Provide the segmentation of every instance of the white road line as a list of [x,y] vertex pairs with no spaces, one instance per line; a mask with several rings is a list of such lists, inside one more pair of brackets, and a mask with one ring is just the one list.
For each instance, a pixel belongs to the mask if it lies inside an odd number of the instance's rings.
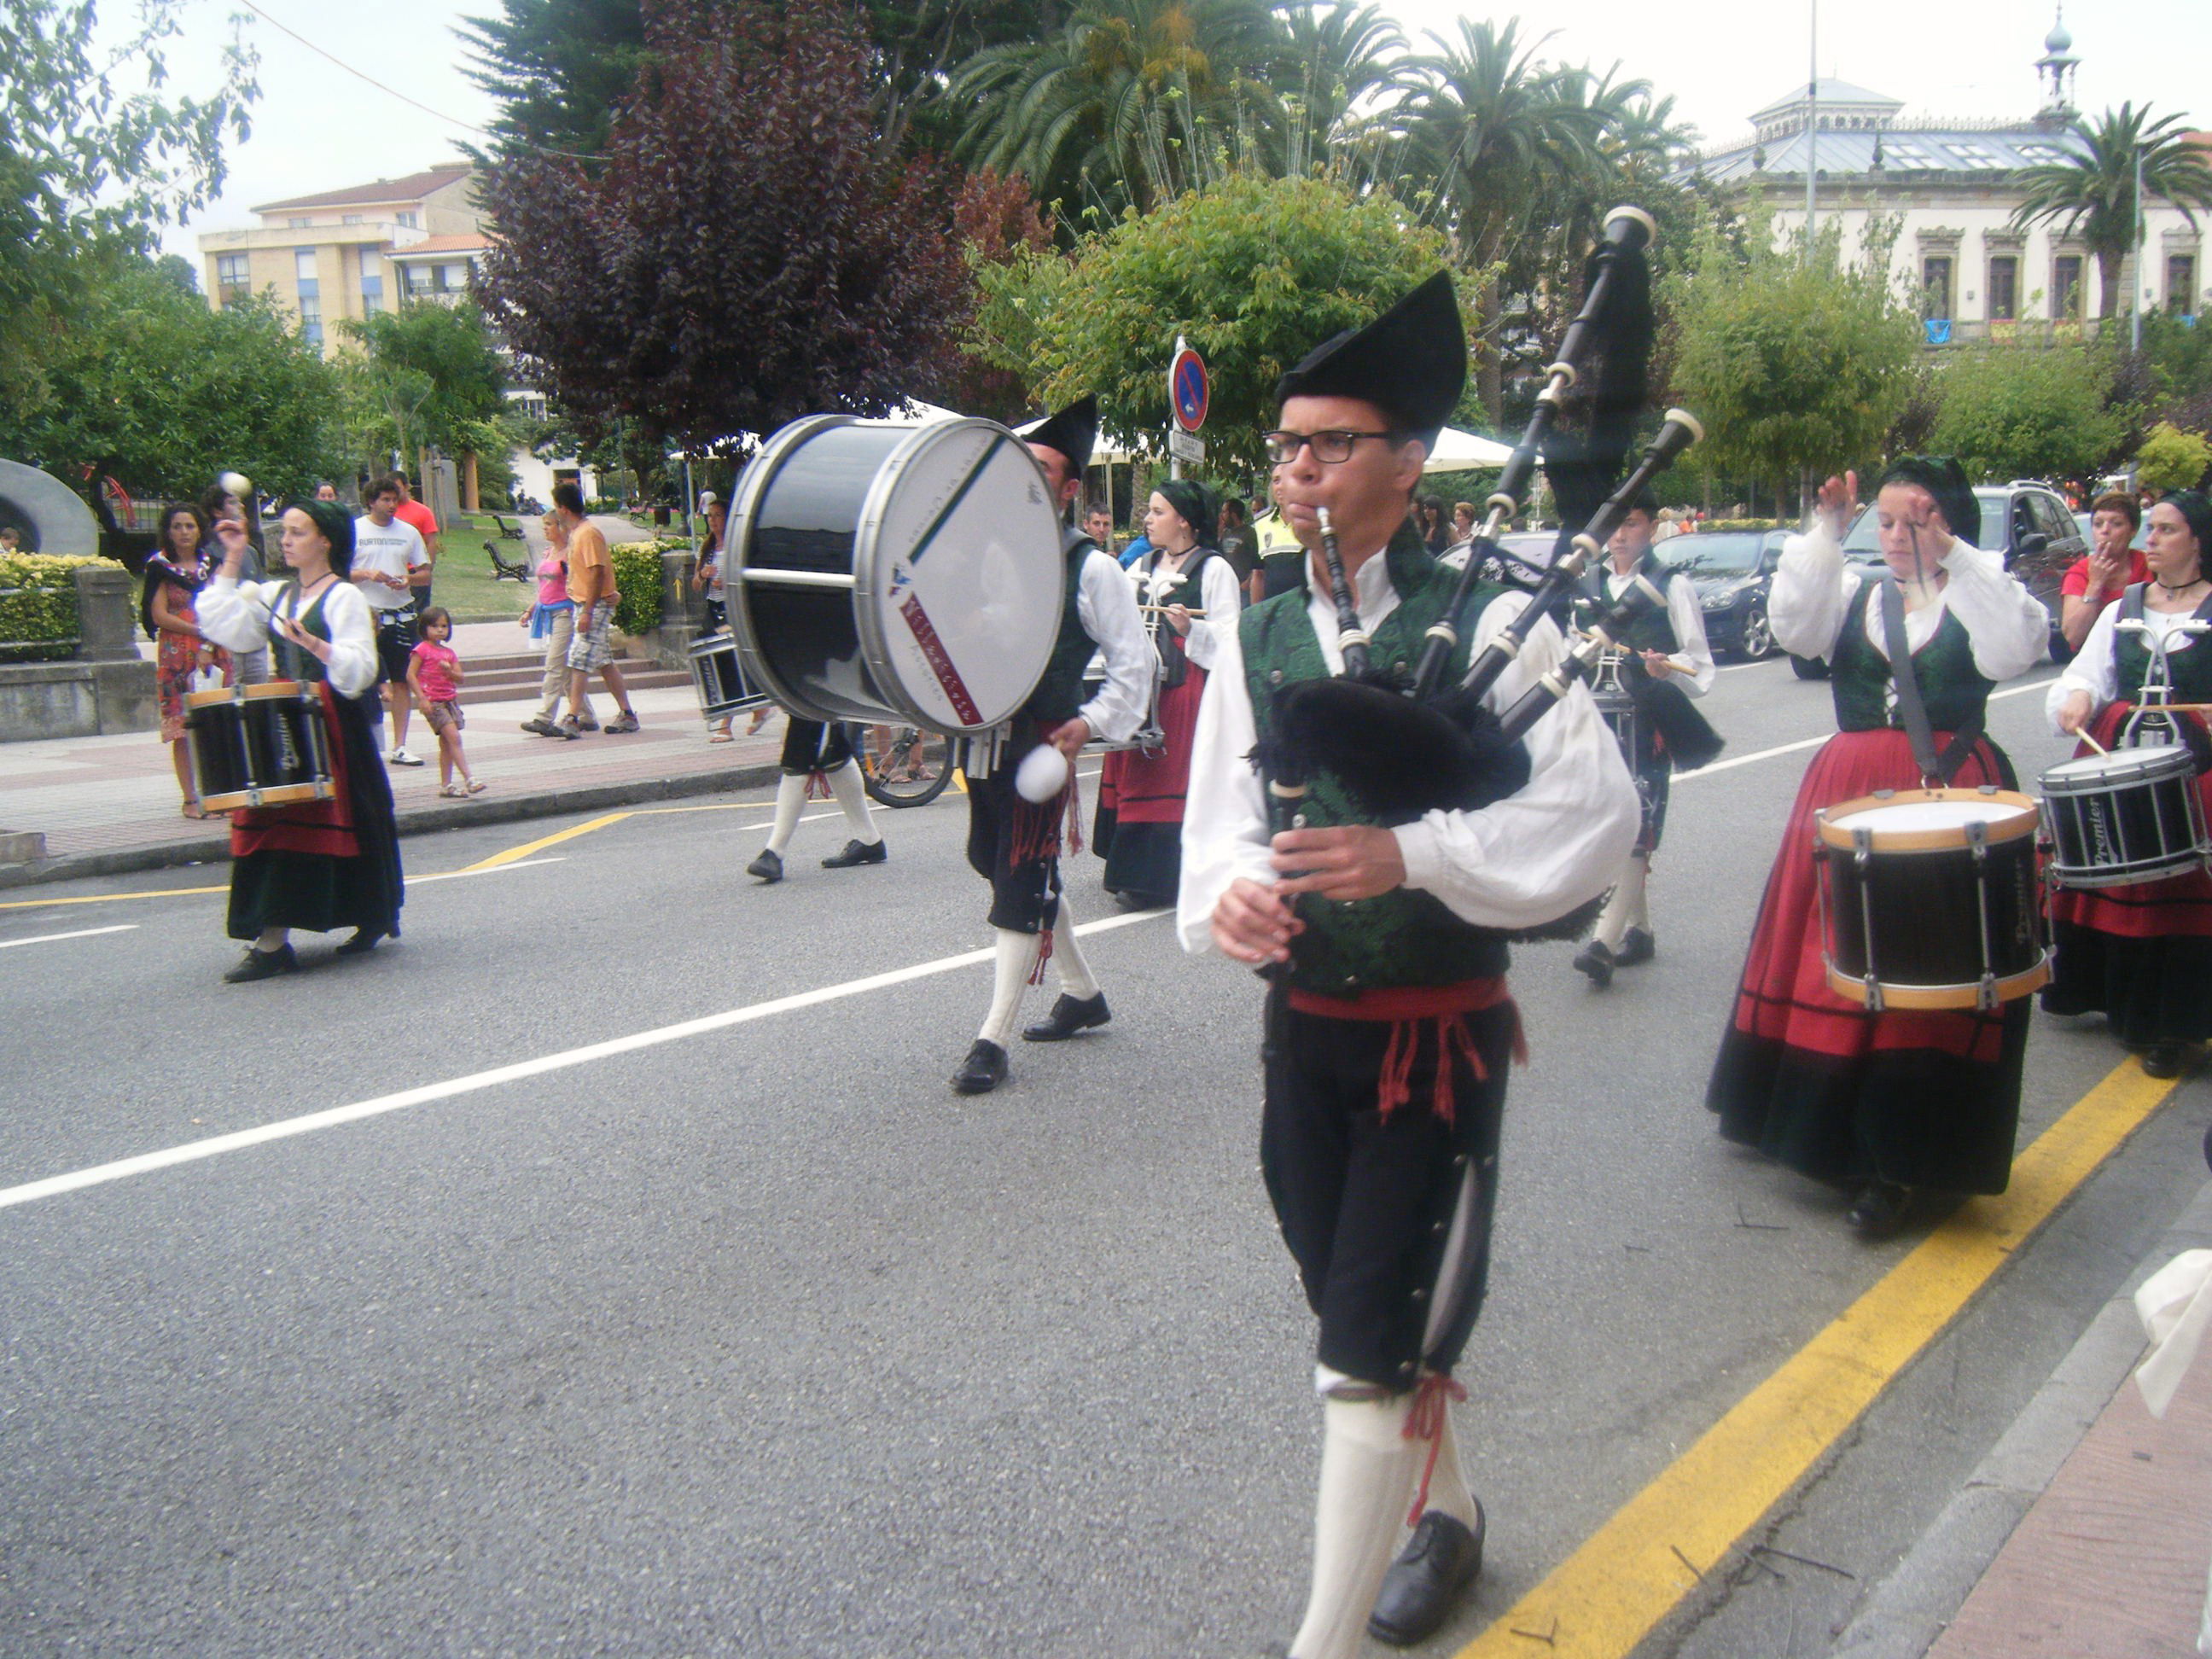
[[509,871],[565,861],[565,855],[554,855],[480,869],[467,868],[421,876],[408,876],[404,884],[410,887],[429,883],[463,878],[505,873]]
[[[608,1059],[990,962],[993,951],[977,950],[783,997],[370,1099],[61,1174],[0,1190],[0,1209],[274,1142]],[[1128,913],[1077,927],[1079,937],[1103,933],[1172,914],[1164,908]]]
[[112,926],[0,941],[0,950],[135,930],[138,924],[120,924]]

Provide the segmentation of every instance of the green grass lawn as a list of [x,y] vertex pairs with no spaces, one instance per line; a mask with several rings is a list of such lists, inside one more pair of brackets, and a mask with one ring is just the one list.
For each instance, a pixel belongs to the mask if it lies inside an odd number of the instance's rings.
[[[495,579],[495,573],[483,543],[495,540],[503,558],[518,562],[526,559],[525,543],[500,538],[489,514],[462,514],[448,522],[441,532],[441,552],[434,577],[433,602],[449,610],[459,623],[504,620],[518,616],[534,600],[535,584]],[[502,514],[511,526],[518,523],[513,515]]]

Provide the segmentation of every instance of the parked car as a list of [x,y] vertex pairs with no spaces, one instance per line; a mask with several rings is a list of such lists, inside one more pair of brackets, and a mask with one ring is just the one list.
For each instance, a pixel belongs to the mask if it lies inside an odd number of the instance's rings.
[[[1982,533],[1976,544],[2002,555],[2006,570],[2027,586],[2049,613],[2051,659],[2063,663],[2072,655],[2058,624],[2063,608],[2061,585],[2067,568],[2088,552],[2089,544],[2064,500],[2051,487],[2027,480],[1978,488],[1973,490],[1983,513]],[[1847,560],[1878,566],[1881,563],[1876,507],[1869,504],[1844,538],[1844,549]]]
[[1656,544],[1654,551],[1661,562],[1689,575],[1698,592],[1709,643],[1715,651],[1730,651],[1750,661],[1763,660],[1777,649],[1767,619],[1768,596],[1785,533],[1778,530],[1727,530],[1686,532]]

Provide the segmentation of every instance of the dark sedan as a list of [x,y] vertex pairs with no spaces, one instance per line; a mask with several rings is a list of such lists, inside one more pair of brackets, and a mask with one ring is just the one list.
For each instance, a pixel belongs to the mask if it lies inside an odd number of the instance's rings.
[[1785,532],[1777,530],[1723,530],[1685,533],[1654,544],[1654,554],[1662,562],[1689,575],[1698,592],[1709,643],[1715,652],[1729,651],[1748,660],[1761,660],[1777,649],[1768,622],[1768,596]]

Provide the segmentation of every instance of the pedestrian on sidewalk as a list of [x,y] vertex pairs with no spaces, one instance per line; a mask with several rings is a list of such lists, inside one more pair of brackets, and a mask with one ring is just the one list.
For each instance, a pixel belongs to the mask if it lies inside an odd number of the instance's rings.
[[232,664],[229,653],[209,642],[198,623],[196,597],[213,574],[206,523],[198,506],[182,501],[170,505],[163,514],[160,546],[148,557],[142,591],[142,622],[157,644],[157,684],[161,740],[169,745],[183,799],[182,816],[197,820],[209,816],[201,805],[185,741],[184,695],[194,690],[204,670],[215,669],[229,684]]
[[421,567],[410,574],[410,588],[418,615],[431,604],[434,562],[442,552],[440,524],[429,507],[415,497],[407,472],[395,468],[391,476],[400,494],[395,516],[415,529],[422,539],[426,554]]
[[[702,493],[699,504],[707,523],[693,581],[694,589],[702,597],[708,635],[723,633],[728,627],[722,559],[726,523],[726,507],[712,491]],[[708,742],[713,744],[732,742],[732,715],[726,714],[717,722],[710,722]]]
[[[568,533],[557,514],[547,514],[541,521],[548,546],[537,568],[538,586],[535,603],[524,612],[519,623],[530,629],[532,639],[545,641],[540,705],[533,717],[520,723],[521,729],[543,736],[574,740],[580,733],[573,724],[559,721],[558,712],[570,684],[567,658],[574,631],[574,607],[568,594]],[[587,701],[580,700],[572,711],[581,719],[591,716]]]
[[378,757],[371,715],[379,665],[374,628],[363,591],[348,580],[356,523],[336,503],[297,502],[283,515],[280,543],[289,580],[246,585],[239,576],[248,544],[241,521],[228,519],[215,526],[224,562],[200,599],[198,615],[209,638],[236,650],[259,640],[276,639],[276,666],[283,678],[318,684],[337,795],[330,799],[239,811],[232,818],[228,933],[251,945],[244,959],[224,976],[235,984],[296,969],[289,930],[355,929],[339,955],[365,954],[385,936],[398,937],[404,886],[389,780]]
[[410,655],[418,638],[411,578],[426,556],[419,532],[395,515],[400,495],[396,480],[389,477],[375,481],[369,488],[367,515],[356,522],[351,579],[368,602],[374,624],[381,684],[391,724],[391,746],[385,757],[392,766],[419,767],[424,763],[404,747],[412,703],[406,684]]
[[[449,643],[453,628],[451,615],[444,607],[433,607],[422,616],[419,625],[422,637],[411,653],[408,683],[429,727],[440,743],[440,796],[459,799],[483,792],[486,786],[473,778],[464,751],[461,732],[465,722],[458,701],[458,690],[465,679],[465,669]],[[461,782],[453,781],[458,770]]]
[[605,536],[585,517],[580,488],[574,482],[564,480],[554,488],[555,509],[568,536],[568,571],[566,593],[574,606],[574,630],[568,651],[570,716],[564,725],[571,732],[599,729],[589,714],[586,695],[591,673],[599,671],[621,713],[605,727],[609,734],[635,732],[641,728],[609,640],[613,614],[620,599]]

